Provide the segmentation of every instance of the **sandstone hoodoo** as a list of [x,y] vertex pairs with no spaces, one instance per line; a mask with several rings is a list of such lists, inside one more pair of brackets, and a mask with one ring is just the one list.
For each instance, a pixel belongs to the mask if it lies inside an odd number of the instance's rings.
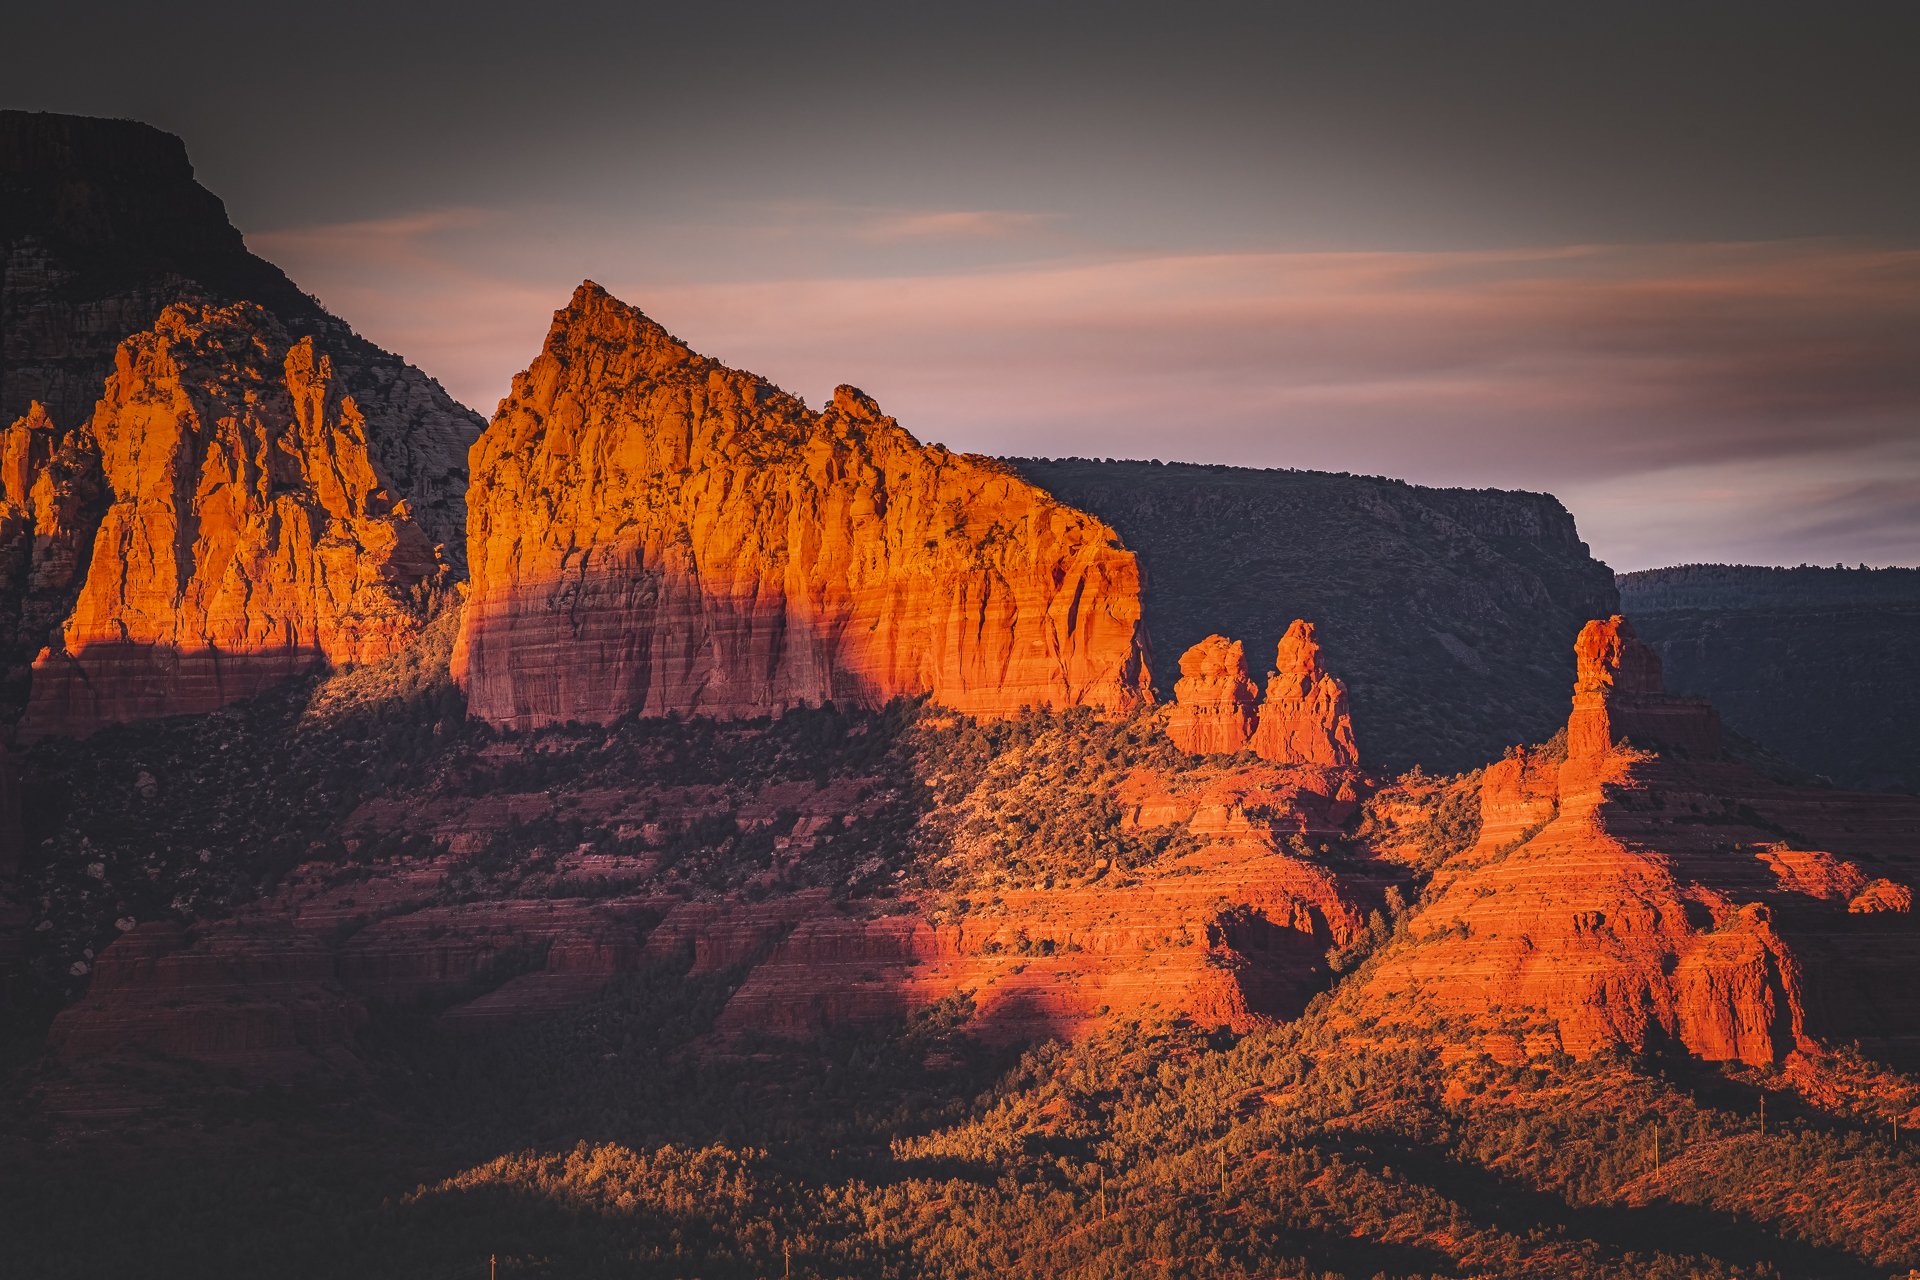
[[[151,329],[123,342],[88,430],[108,504],[94,536],[83,586],[55,644],[36,661],[23,735],[84,734],[108,723],[168,714],[209,711],[318,665],[376,661],[408,643],[420,624],[420,590],[445,574],[432,546],[370,451],[366,415],[337,377],[330,356],[310,338],[295,339],[263,308],[244,303],[225,306],[170,306]],[[35,569],[64,572],[59,521],[40,518],[49,471],[36,480]]]
[[1626,618],[1617,615],[1587,623],[1576,641],[1577,674],[1572,714],[1568,726],[1568,752],[1579,757],[1602,756],[1623,740],[1678,749],[1695,755],[1712,756],[1722,749],[1718,715],[1707,701],[1665,693],[1661,660],[1654,650],[1638,640]]
[[1229,754],[1248,749],[1272,763],[1344,767],[1358,763],[1344,685],[1321,666],[1313,623],[1295,619],[1281,640],[1263,701],[1246,670],[1243,645],[1220,636],[1209,637],[1183,654],[1175,704],[1168,712],[1167,733],[1178,747],[1195,754]]
[[1349,1010],[1412,1028],[1434,1017],[1457,1020],[1442,1035],[1455,1040],[1467,1025],[1477,1045],[1508,1043],[1514,1056],[1562,1049],[1583,1058],[1610,1046],[1681,1050],[1703,1059],[1767,1066],[1821,1045],[1868,1038],[1896,1056],[1911,1055],[1919,1026],[1898,975],[1920,960],[1920,936],[1908,911],[1919,862],[1911,841],[1920,806],[1905,797],[1855,795],[1783,784],[1717,755],[1719,723],[1706,703],[1664,694],[1657,657],[1615,616],[1588,624],[1578,639],[1579,676],[1564,754],[1555,745],[1521,751],[1454,785],[1479,816],[1477,837],[1436,869],[1423,905],[1366,981],[1341,995]]
[[1243,644],[1215,634],[1190,647],[1180,658],[1180,677],[1175,686],[1175,703],[1167,709],[1166,733],[1181,750],[1196,754],[1233,754],[1245,749],[1252,735],[1259,713],[1259,690],[1248,675]]
[[1129,708],[1149,698],[1137,563],[1104,523],[1057,502],[1001,464],[920,444],[862,393],[843,386],[821,413],[758,378],[698,355],[641,313],[586,283],[556,317],[539,358],[521,375],[472,454],[468,533],[472,589],[454,662],[475,717],[514,727],[682,712],[744,718],[826,700],[868,706],[922,693],[957,711],[1000,716],[1027,706]]

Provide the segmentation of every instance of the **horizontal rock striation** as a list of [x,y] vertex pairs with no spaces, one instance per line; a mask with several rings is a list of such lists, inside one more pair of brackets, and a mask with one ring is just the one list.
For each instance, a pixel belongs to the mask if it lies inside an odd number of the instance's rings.
[[[169,307],[151,329],[124,342],[87,431],[108,503],[92,541],[83,586],[54,646],[37,658],[22,736],[83,735],[105,724],[167,714],[209,711],[321,664],[367,663],[391,656],[412,640],[421,622],[420,590],[444,574],[429,541],[371,454],[365,413],[341,385],[329,355],[310,338],[295,339],[265,310],[252,304]],[[64,574],[68,544],[58,528],[35,536],[41,562]],[[43,469],[32,488],[44,494],[52,472]]]
[[520,376],[473,453],[468,526],[472,590],[454,663],[475,717],[518,728],[574,720],[602,723],[631,712],[749,717],[826,700],[867,706],[923,693],[958,711],[1000,716],[1030,705],[1126,709],[1148,698],[1137,564],[1103,523],[1057,502],[998,464],[919,444],[861,392],[842,386],[822,413],[762,381],[696,354],[642,314],[587,283],[557,316],[539,358]]
[[1895,975],[1920,962],[1920,936],[1909,908],[1920,857],[1911,840],[1920,802],[1787,786],[1715,755],[1718,722],[1705,704],[1664,694],[1657,659],[1619,618],[1583,628],[1578,645],[1579,678],[1564,757],[1544,748],[1518,752],[1459,784],[1478,808],[1479,836],[1436,871],[1424,904],[1362,983],[1340,993],[1346,1011],[1409,1031],[1417,1027],[1464,1045],[1508,1045],[1511,1054],[1676,1048],[1703,1059],[1767,1066],[1834,1042],[1867,1038],[1909,1061],[1920,1046],[1920,1013]]

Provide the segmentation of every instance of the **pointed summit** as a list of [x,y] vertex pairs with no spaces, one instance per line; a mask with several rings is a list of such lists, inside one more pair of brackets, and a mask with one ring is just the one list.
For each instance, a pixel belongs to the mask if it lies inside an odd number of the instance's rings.
[[956,710],[998,716],[1029,705],[1128,708],[1147,698],[1137,564],[1104,523],[1059,504],[1000,465],[922,446],[860,391],[843,386],[823,414],[759,378],[695,353],[638,310],[583,282],[474,450],[468,515],[472,589],[454,662],[476,717],[521,727],[571,720],[607,721],[633,711],[747,717],[829,700],[870,706],[923,693]]
[[1638,639],[1626,617],[1615,615],[1587,622],[1576,641],[1577,676],[1568,728],[1569,756],[1576,758],[1604,757],[1622,739],[1648,746],[1677,748],[1693,755],[1712,756],[1721,750],[1720,717],[1707,701],[1665,693],[1660,655]]
[[1281,639],[1252,742],[1253,749],[1264,758],[1276,762],[1344,766],[1356,764],[1358,757],[1352,730],[1344,684],[1322,668],[1313,622],[1295,620]]
[[1178,747],[1197,754],[1230,754],[1247,748],[1273,763],[1345,767],[1358,763],[1344,685],[1321,667],[1313,623],[1295,619],[1281,640],[1263,701],[1246,668],[1243,645],[1219,635],[1211,636],[1190,648],[1181,659],[1175,706],[1169,712],[1166,731]]

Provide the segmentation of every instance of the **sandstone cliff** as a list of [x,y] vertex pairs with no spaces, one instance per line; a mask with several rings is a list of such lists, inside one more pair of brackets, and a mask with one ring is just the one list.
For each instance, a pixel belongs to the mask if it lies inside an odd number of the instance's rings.
[[1910,889],[1920,869],[1909,835],[1920,806],[1910,801],[1786,786],[1714,755],[1718,726],[1710,706],[1664,692],[1658,660],[1618,617],[1590,622],[1578,638],[1578,679],[1564,755],[1544,748],[1519,752],[1456,785],[1478,809],[1478,838],[1436,871],[1421,909],[1362,981],[1340,995],[1348,1011],[1513,1056],[1559,1049],[1584,1057],[1608,1047],[1678,1048],[1701,1058],[1771,1065],[1827,1042],[1868,1038],[1909,1059],[1920,1036],[1920,1015],[1893,975],[1920,960]]
[[961,711],[998,716],[1028,705],[1128,708],[1148,697],[1137,565],[1104,524],[1051,499],[998,464],[921,445],[860,392],[843,386],[821,413],[759,379],[695,354],[647,317],[587,283],[557,316],[539,358],[520,376],[473,453],[468,526],[472,588],[455,663],[475,716],[506,726],[611,720],[630,712],[752,716],[824,700],[870,706],[921,693]]
[[[0,110],[0,423],[22,417],[38,401],[52,421],[67,430],[88,421],[122,340],[153,325],[163,309],[177,302],[254,302],[271,311],[295,338],[313,338],[331,355],[335,376],[365,414],[368,450],[391,486],[412,505],[415,521],[456,567],[464,560],[463,510],[466,452],[483,423],[419,370],[368,342],[306,295],[275,266],[249,253],[218,198],[196,182],[181,140],[137,122]],[[46,639],[31,636],[27,657]]]
[[1167,732],[1176,745],[1195,754],[1228,754],[1247,749],[1273,763],[1345,767],[1358,763],[1344,685],[1322,667],[1313,624],[1295,619],[1281,640],[1262,701],[1247,673],[1242,645],[1214,635],[1189,650],[1181,659],[1182,678],[1175,686],[1176,704],[1168,710]]
[[[369,449],[366,415],[313,338],[293,338],[270,313],[253,304],[168,307],[152,328],[123,342],[87,432],[108,504],[93,538],[83,584],[57,643],[36,661],[23,735],[84,734],[110,722],[214,709],[315,665],[372,662],[397,652],[419,625],[418,589],[443,574],[432,547]],[[43,466],[32,484],[35,517],[34,571],[69,578],[75,546],[51,469]],[[21,446],[10,433],[5,478],[9,500],[40,446],[43,427],[29,420]]]

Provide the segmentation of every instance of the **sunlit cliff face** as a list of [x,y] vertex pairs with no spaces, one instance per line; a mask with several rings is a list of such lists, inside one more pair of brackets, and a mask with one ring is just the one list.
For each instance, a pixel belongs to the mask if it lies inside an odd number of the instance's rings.
[[861,392],[843,386],[822,414],[760,380],[696,355],[642,314],[583,284],[475,449],[468,524],[473,587],[454,664],[477,717],[513,726],[684,712],[746,717],[829,700],[864,707],[922,693],[953,709],[1000,716],[1029,705],[1127,710],[1149,699],[1136,562],[1103,523],[1056,502],[1000,465],[921,446]]
[[369,452],[366,419],[312,339],[293,340],[273,317],[253,303],[225,307],[173,306],[150,329],[123,342],[87,432],[97,450],[98,530],[78,581],[78,598],[52,646],[37,661],[23,734],[82,733],[119,721],[216,709],[316,666],[381,661],[407,646],[422,623],[415,591],[442,578],[444,566]]

